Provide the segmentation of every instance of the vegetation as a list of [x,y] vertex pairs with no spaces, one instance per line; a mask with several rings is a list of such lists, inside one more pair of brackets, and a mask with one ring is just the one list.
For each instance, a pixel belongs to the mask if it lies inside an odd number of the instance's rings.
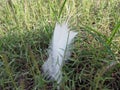
[[48,90],[50,89],[54,90],[56,88],[56,84],[54,82],[54,86],[51,82],[45,80],[42,75],[41,70],[41,66],[48,56],[47,51],[48,46],[51,39],[54,28],[56,22],[68,21],[71,29],[77,31],[79,33],[75,39],[75,41],[71,57],[68,62],[64,65],[63,70],[63,80],[60,86],[62,90],[109,90],[113,89],[116,90],[120,89],[120,29],[120,0],[0,0],[0,90]]

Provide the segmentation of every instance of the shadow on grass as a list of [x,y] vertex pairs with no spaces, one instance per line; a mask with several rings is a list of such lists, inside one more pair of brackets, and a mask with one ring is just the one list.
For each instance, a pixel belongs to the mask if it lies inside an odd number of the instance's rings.
[[0,79],[1,77],[0,84],[0,90],[10,90],[14,88],[16,89],[20,89],[31,90],[35,88],[42,88],[40,87],[48,88],[46,87],[45,87],[44,82],[41,76],[41,69],[40,71],[41,66],[46,59],[47,57],[47,53],[46,53],[51,37],[52,31],[50,30],[54,30],[49,26],[48,28],[47,26],[44,28],[48,30],[41,29],[28,31],[21,32],[19,31],[13,32],[9,32],[3,37],[0,38]]

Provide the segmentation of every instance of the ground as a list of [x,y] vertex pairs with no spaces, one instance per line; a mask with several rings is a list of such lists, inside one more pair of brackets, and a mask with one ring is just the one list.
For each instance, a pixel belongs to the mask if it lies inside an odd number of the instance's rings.
[[48,50],[52,35],[56,22],[61,23],[65,21],[68,21],[70,29],[78,32],[78,34],[72,47],[73,48],[71,57],[70,57],[68,63],[67,61],[63,67],[63,78],[62,82],[60,86],[61,90],[89,90],[87,89],[96,90],[119,90],[120,88],[120,45],[120,0],[5,0],[1,0],[0,3],[0,90],[48,90],[52,89],[53,90],[57,87],[56,82],[50,82],[44,79],[42,75],[41,66],[48,57],[47,49]]

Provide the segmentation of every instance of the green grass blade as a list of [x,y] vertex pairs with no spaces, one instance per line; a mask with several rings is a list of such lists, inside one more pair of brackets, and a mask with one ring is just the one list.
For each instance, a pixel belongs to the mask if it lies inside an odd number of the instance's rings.
[[120,29],[120,21],[119,21],[112,32],[109,38],[108,39],[107,44],[110,45],[111,44],[113,39],[115,35],[116,33],[117,35],[117,33]]

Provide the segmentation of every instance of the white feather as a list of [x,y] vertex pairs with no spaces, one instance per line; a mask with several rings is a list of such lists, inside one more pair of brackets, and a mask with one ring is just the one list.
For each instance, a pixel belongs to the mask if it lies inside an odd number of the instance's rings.
[[47,78],[54,81],[57,81],[58,85],[61,82],[62,78],[62,71],[61,71],[64,61],[68,59],[70,55],[70,52],[69,47],[70,49],[70,44],[71,44],[74,38],[77,34],[77,32],[70,31],[67,25],[67,23],[62,23],[61,25],[57,23],[55,27],[55,28],[52,39],[51,45],[50,45],[49,56],[47,60],[43,65],[42,67],[44,74],[46,77]]

